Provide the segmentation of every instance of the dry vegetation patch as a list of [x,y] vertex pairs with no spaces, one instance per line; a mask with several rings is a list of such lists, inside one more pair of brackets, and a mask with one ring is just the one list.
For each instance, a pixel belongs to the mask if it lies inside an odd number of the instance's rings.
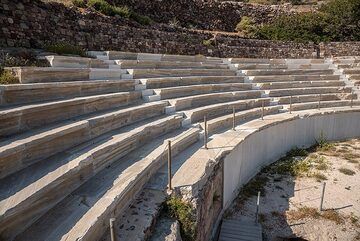
[[[311,241],[344,240],[348,241],[359,240],[359,232],[360,202],[358,194],[360,193],[360,163],[360,139],[330,143],[325,140],[318,141],[317,145],[305,150],[303,149],[295,148],[277,162],[265,168],[247,185],[243,188],[233,205],[227,213],[229,216],[255,218],[257,191],[261,191],[263,195],[260,200],[260,211],[259,220],[262,224],[266,240],[277,240],[281,238],[292,238],[296,237]],[[326,182],[326,186],[322,211],[319,210],[323,184],[318,182]]]

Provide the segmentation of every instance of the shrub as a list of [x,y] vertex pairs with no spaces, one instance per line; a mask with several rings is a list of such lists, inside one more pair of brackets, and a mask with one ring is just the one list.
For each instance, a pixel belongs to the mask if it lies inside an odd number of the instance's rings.
[[166,201],[165,206],[165,210],[171,217],[175,218],[179,221],[181,229],[181,235],[184,241],[191,241],[195,240],[196,236],[196,218],[195,211],[191,205],[190,203],[185,202],[179,198],[175,197],[172,197]]
[[84,0],[72,0],[73,5],[77,7],[84,8],[86,7],[86,4]]
[[236,31],[240,33],[244,36],[248,37],[252,37],[253,36],[256,29],[255,23],[252,18],[245,16],[241,18],[241,20],[237,25],[235,29]]
[[0,68],[0,84],[5,85],[10,84],[14,84],[19,83],[19,82],[18,78],[14,76],[10,70],[6,70],[2,68]]
[[46,51],[47,51],[62,55],[77,55],[85,57],[87,56],[86,52],[83,48],[66,43],[63,42],[59,42],[59,43],[50,44],[46,46],[45,47]]
[[117,15],[125,18],[129,18],[143,25],[147,25],[151,24],[152,20],[149,17],[141,15],[131,10],[126,6],[115,6],[108,3],[107,1],[103,0],[89,0],[87,6],[92,7],[96,10],[108,16],[115,16]]
[[302,13],[286,16],[281,16],[275,19],[273,23],[263,25],[255,29],[255,36],[263,39],[282,40],[286,40],[302,42],[307,42],[311,41],[316,43],[324,41],[356,41],[360,40],[360,26],[357,24],[360,20],[360,1],[356,0],[331,0],[322,6],[318,12]]
[[138,14],[137,13],[132,11],[130,17],[137,22],[143,25],[148,25],[152,23],[151,17],[150,19],[148,16],[145,16]]

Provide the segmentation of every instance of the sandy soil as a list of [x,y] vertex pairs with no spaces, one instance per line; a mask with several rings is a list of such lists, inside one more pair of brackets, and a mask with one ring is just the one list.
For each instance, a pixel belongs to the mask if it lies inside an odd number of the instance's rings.
[[[344,241],[360,240],[360,139],[331,143],[326,150],[317,150],[302,158],[311,161],[311,168],[304,175],[296,176],[266,171],[259,175],[269,177],[264,187],[264,195],[261,199],[259,219],[263,226],[265,240],[291,240],[287,238],[299,237],[303,239],[290,239],[294,240],[325,241],[339,240]],[[239,195],[230,210],[230,216],[254,219],[256,207],[256,196],[245,199]],[[319,211],[323,182],[326,182],[323,211]],[[346,168],[354,172],[345,174],[340,171],[341,168]],[[271,166],[276,169],[276,164]]]

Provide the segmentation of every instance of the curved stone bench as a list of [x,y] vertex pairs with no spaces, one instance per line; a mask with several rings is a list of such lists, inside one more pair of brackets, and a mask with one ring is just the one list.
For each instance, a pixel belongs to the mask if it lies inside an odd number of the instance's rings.
[[320,75],[333,74],[333,70],[331,69],[319,69],[321,70],[315,69],[298,69],[274,70],[271,69],[267,70],[245,70],[243,71],[246,75],[251,76],[255,76],[274,75]]
[[84,97],[79,97],[70,99],[54,101],[8,108],[4,109],[0,109],[0,137],[19,133],[56,122],[65,120],[83,115],[129,105],[133,105],[141,102],[141,92],[122,92],[118,93],[114,93]]
[[124,108],[90,116],[76,120],[70,121],[47,127],[10,138],[0,143],[0,179],[10,174],[20,170],[30,165],[50,156],[63,151],[71,147],[96,137],[112,130],[136,123],[138,121],[161,115],[165,112],[166,102],[154,102],[132,107]]
[[[0,191],[2,198],[0,202],[0,232],[3,237],[11,236],[21,231],[52,207],[85,182],[116,160],[160,136],[177,129],[181,126],[182,117],[178,116],[168,116],[161,119],[140,123],[106,134],[65,152],[62,154],[39,163],[33,167],[29,167],[21,173],[17,173],[16,178],[9,178],[1,181]],[[7,194],[14,192],[11,196]]]
[[[169,136],[165,136],[158,140],[154,139],[150,144],[145,145],[135,153],[134,152],[116,161],[105,170],[99,173],[93,178],[79,189],[66,198],[47,213],[38,221],[16,239],[17,241],[26,240],[59,240],[63,239],[72,240],[76,240],[82,238],[89,240],[98,240],[107,229],[108,222],[109,218],[119,215],[127,208],[136,195],[142,188],[153,174],[167,161],[167,144],[166,140],[172,140],[172,154],[174,157],[199,139],[199,128],[191,128]],[[86,206],[81,203],[86,201]],[[151,197],[156,200],[157,197]],[[43,229],[45,224],[46,230]]]
[[174,77],[189,76],[236,76],[236,71],[227,69],[127,69],[127,71],[132,77],[136,79],[141,78],[150,78],[163,77],[170,76]]
[[321,75],[278,75],[258,76],[250,76],[249,78],[252,82],[256,83],[261,82],[275,82],[280,81],[278,82],[291,81],[319,81],[326,80],[324,81],[331,80],[338,80],[340,79],[340,75],[333,74],[329,74],[323,75],[319,74]]
[[264,92],[257,90],[246,90],[244,91],[226,92],[214,93],[184,97],[173,99],[168,100],[172,107],[173,105],[176,111],[194,108],[201,106],[209,105],[218,103],[229,102],[244,99],[251,99],[260,98]]
[[227,83],[223,84],[216,84],[198,85],[182,86],[165,88],[159,89],[155,89],[154,91],[156,94],[161,96],[161,99],[168,99],[180,97],[210,93],[217,92],[225,92],[245,90],[252,90],[252,84],[246,83]]
[[138,82],[134,80],[110,81],[112,80],[96,80],[92,81],[61,82],[49,83],[22,84],[6,85],[0,85],[0,106],[27,104],[37,102],[54,100],[102,94],[131,91],[135,90],[135,86]]
[[336,80],[334,81],[306,81],[286,82],[274,82],[260,83],[256,83],[256,86],[258,86],[262,89],[274,89],[297,88],[316,87],[328,87],[345,86],[345,82],[343,81]]
[[179,86],[193,85],[206,84],[212,84],[235,83],[243,83],[245,78],[246,77],[240,76],[199,76],[193,77],[189,76],[191,77],[168,77],[156,78],[144,79],[140,79],[140,82],[146,85],[146,87],[150,89],[163,88]]
[[219,63],[194,62],[172,61],[166,61],[146,60],[114,60],[114,63],[118,66],[123,69],[188,69],[186,68],[193,69],[228,69],[229,67],[227,64]]
[[346,87],[313,87],[311,88],[297,88],[283,89],[279,89],[269,90],[269,96],[273,97],[277,97],[293,95],[298,95],[317,94],[340,93],[351,93],[352,88]]
[[226,114],[232,113],[234,107],[236,111],[237,111],[249,109],[262,106],[263,102],[265,107],[266,106],[270,105],[271,99],[269,98],[259,98],[257,99],[252,99],[242,100],[230,102],[221,103],[210,105],[205,106],[189,110],[184,111],[186,117],[190,119],[191,123],[200,122],[198,121],[203,121],[205,115],[206,115],[208,119],[209,119]]

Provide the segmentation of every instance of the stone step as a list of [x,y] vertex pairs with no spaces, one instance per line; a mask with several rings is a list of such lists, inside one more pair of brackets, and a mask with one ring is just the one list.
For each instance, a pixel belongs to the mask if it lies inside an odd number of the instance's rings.
[[262,229],[261,225],[250,221],[245,220],[227,219],[222,222],[219,238],[219,241],[229,241],[233,240],[246,241],[262,241]]
[[281,75],[320,75],[333,74],[333,70],[331,69],[319,69],[321,70],[315,69],[287,69],[285,70],[244,70],[243,72],[248,76],[252,76]]
[[[290,96],[283,96],[279,98],[277,98],[278,104],[282,105],[285,104],[290,104],[290,98],[293,104],[295,103],[314,102],[319,101],[320,97],[318,94],[311,94],[309,95],[298,95],[292,96],[292,99]],[[326,101],[343,100],[347,100],[351,99],[351,94],[345,93],[336,93],[332,94],[322,94],[321,97],[321,101]],[[358,97],[355,93],[353,96],[353,100],[354,100]]]
[[141,82],[147,85],[145,86],[152,89],[179,86],[193,85],[206,84],[231,83],[243,83],[245,77],[241,76],[197,76],[195,77],[168,77],[156,78],[144,79],[140,79],[140,83]]
[[96,80],[92,81],[61,82],[51,83],[18,84],[10,85],[0,85],[0,106],[8,106],[22,104],[26,104],[54,100],[72,98],[78,97],[111,93],[131,91],[135,90],[135,85],[139,82],[134,80],[123,80],[119,81],[103,80]]
[[94,138],[107,132],[149,118],[163,114],[168,103],[164,102],[154,102],[132,107],[120,108],[105,112],[99,113],[69,121],[52,126],[47,127],[9,138],[0,143],[0,178],[4,177],[52,155],[63,151],[71,147]]
[[257,63],[240,63],[238,64],[234,64],[236,69],[243,70],[249,70],[266,69],[286,69],[288,68],[286,64],[271,64],[263,63],[265,64]]
[[216,93],[204,94],[191,96],[172,99],[168,100],[172,107],[173,105],[176,111],[178,111],[192,108],[196,108],[202,106],[214,104],[218,103],[227,102],[244,99],[251,99],[260,98],[263,92],[258,90],[248,90],[244,91],[226,92]]
[[53,82],[76,81],[99,80],[111,80],[132,79],[132,77],[128,74],[126,70],[118,69],[112,69],[90,68],[81,68],[43,67],[14,67],[9,69],[11,69],[19,79],[20,83],[34,83]]
[[[116,130],[73,148],[60,155],[55,156],[31,166],[19,173],[14,177],[1,181],[1,189],[2,196],[0,214],[0,230],[1,236],[10,239],[27,227],[74,190],[105,168],[118,159],[123,157],[130,152],[141,147],[146,143],[152,141],[159,136],[180,128],[182,117],[177,115],[149,120]],[[85,216],[82,224],[74,228],[74,235],[80,235],[84,234],[79,229],[84,225],[88,225],[94,227],[94,221],[98,220],[99,216],[91,216],[95,220],[90,222],[89,217]],[[94,208],[96,213],[104,208],[106,203],[110,201],[109,196],[105,196],[103,205]],[[124,174],[122,185],[126,179],[135,178],[138,182],[139,176],[129,176],[131,172]],[[61,208],[61,212],[68,218],[70,214],[64,212],[65,210]],[[117,195],[118,188],[112,191],[112,194]],[[67,240],[76,240],[76,238],[70,238]],[[64,224],[68,227],[69,221]],[[46,218],[45,222],[50,222]],[[17,192],[13,191],[16,187]],[[59,225],[58,219],[56,222]]]
[[269,76],[271,75],[265,76],[250,76],[249,78],[252,82],[256,83],[261,82],[275,82],[280,81],[278,82],[299,81],[316,81],[329,80],[327,81],[334,80],[338,80],[340,79],[340,75],[326,74],[328,75],[277,75]]
[[350,93],[351,91],[351,87],[312,87],[310,88],[298,88],[284,89],[280,89],[270,90],[269,92],[269,96],[272,97],[276,97],[293,95],[297,95],[316,94],[320,94],[339,93]]
[[[232,128],[233,122],[233,113],[215,118],[208,121],[208,129],[209,135],[210,135],[216,132]],[[236,110],[235,119],[235,124],[238,125],[242,123],[253,119],[260,118],[262,114],[262,109],[261,107],[259,108],[255,108],[247,110],[239,111]],[[282,108],[282,106],[268,106],[264,108],[264,113],[265,115],[274,114],[278,113]],[[204,126],[205,127],[203,122],[202,121],[201,125],[204,130]]]
[[274,65],[281,64],[286,64],[286,60],[284,59],[270,59],[252,58],[232,58],[228,59],[231,63],[236,64],[270,64]]
[[343,73],[349,75],[359,75],[360,73],[360,68],[350,68],[348,69],[344,69]]
[[[334,101],[325,101],[320,103],[320,108],[340,107],[349,107],[351,104],[351,100],[338,100]],[[301,103],[292,105],[292,109],[293,111],[297,111],[311,109],[315,109],[319,108],[319,102],[311,102],[307,103]],[[354,100],[353,102],[353,106],[358,106],[360,105],[360,101],[358,100]]]
[[349,80],[353,80],[352,81],[356,80],[360,80],[360,74],[356,75],[355,74],[353,75],[348,75]]
[[187,69],[185,68],[194,69],[228,69],[229,67],[227,64],[219,63],[194,62],[173,61],[141,60],[114,60],[115,64],[119,66],[120,68],[125,69]]
[[299,65],[304,64],[320,64],[324,63],[324,59],[271,59],[251,58],[230,58],[229,61],[234,64],[238,63],[239,64],[269,64],[273,65],[290,64],[295,64]]
[[311,64],[287,64],[287,68],[290,69],[308,70],[313,69],[322,70],[329,69],[330,65],[329,64],[321,63],[313,64],[315,63]]
[[161,96],[161,99],[167,99],[181,97],[203,94],[217,92],[226,92],[233,91],[248,90],[252,90],[252,84],[248,83],[227,83],[223,84],[217,84],[199,85],[181,86],[177,87],[173,87],[158,89],[153,90],[156,94]]
[[[190,145],[198,140],[200,131],[197,127],[192,129],[177,131],[155,139],[152,142],[114,162],[106,169],[100,172],[79,188],[48,212],[33,225],[15,240],[28,240],[29,238],[33,240],[75,240],[89,237],[93,240],[98,240],[108,229],[109,218],[116,216],[122,215],[148,180],[167,160],[167,139],[172,141],[172,155],[175,156]],[[134,214],[131,209],[133,218],[138,217],[141,213]],[[137,222],[143,222],[146,220],[140,220]],[[156,199],[156,197],[151,197],[152,200]]]
[[257,83],[255,84],[261,88],[259,89],[277,89],[292,88],[311,87],[328,87],[341,86],[345,86],[345,81],[333,80],[331,81],[299,81],[293,82],[295,81],[289,82],[269,82],[261,83]]
[[54,101],[35,104],[25,105],[17,107],[9,107],[4,109],[0,109],[0,136],[8,136],[26,131],[60,121],[70,119],[79,116],[118,107],[139,103],[141,100],[141,92],[136,92],[128,92],[112,93],[108,94],[82,97],[78,97],[71,99]]
[[223,69],[127,69],[128,73],[133,76],[133,78],[137,79],[140,78],[144,78],[169,77],[175,77],[196,76],[236,76],[236,72],[235,70]]
[[213,118],[227,114],[233,113],[233,106],[238,111],[259,107],[264,103],[264,106],[270,106],[271,98],[259,98],[257,99],[251,99],[228,102],[209,105],[185,111],[184,112],[187,118],[191,119],[191,123],[200,122],[204,121],[205,114],[209,120]]
[[93,58],[79,57],[68,56],[50,55],[52,56],[47,56],[45,57],[49,62],[52,67],[74,68],[109,68],[109,64],[108,64],[101,60]]
[[175,55],[163,54],[141,53],[126,52],[116,51],[107,51],[105,52],[99,53],[101,52],[89,53],[94,56],[100,56],[106,57],[102,59],[115,60],[123,59],[130,60],[142,60],[173,61],[196,62],[206,62],[217,63],[221,63],[224,61],[220,58],[214,57],[206,57],[202,55],[196,55],[192,56],[186,55]]

